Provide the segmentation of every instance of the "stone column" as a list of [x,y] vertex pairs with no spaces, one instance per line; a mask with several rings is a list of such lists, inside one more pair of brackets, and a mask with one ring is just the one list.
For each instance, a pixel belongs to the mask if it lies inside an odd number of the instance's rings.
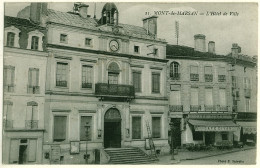
[[125,133],[127,139],[128,138],[130,137],[130,106],[128,105],[124,105],[125,119],[125,123],[126,135]]
[[[98,138],[102,138],[102,109],[103,109],[102,104],[98,104],[97,107],[97,129],[98,131],[97,136]],[[101,136],[99,135],[100,133],[101,135]]]

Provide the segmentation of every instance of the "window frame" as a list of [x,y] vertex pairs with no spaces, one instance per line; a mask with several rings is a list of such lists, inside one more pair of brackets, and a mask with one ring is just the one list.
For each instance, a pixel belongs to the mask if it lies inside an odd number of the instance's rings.
[[[141,93],[142,91],[142,71],[140,70],[132,70],[132,82],[135,89],[136,94],[137,93]],[[141,75],[139,77],[139,90],[136,90],[135,86],[134,83],[135,85],[134,78],[134,73],[137,74]]]
[[[15,45],[15,33],[13,32],[7,32],[7,39],[6,46],[10,47],[14,47]],[[10,36],[11,35],[13,36]]]
[[[62,88],[69,88],[69,83],[70,79],[69,81],[70,76],[69,71],[70,73],[70,63],[65,61],[61,61],[57,60],[56,63],[55,78],[55,87]],[[57,78],[58,66],[57,65],[60,64],[64,64],[65,65],[66,63],[67,67],[66,72],[67,70],[66,75],[66,86],[61,86],[57,85]]]
[[[9,65],[4,65],[3,80],[3,88],[4,92],[8,92],[11,93],[15,92],[15,88],[16,72],[15,73],[16,69],[15,66]],[[11,73],[11,77],[10,75],[11,80],[11,84],[7,84],[8,74],[8,70],[12,72],[9,73]],[[7,90],[6,88],[7,85]],[[9,88],[10,86],[10,90]]]
[[[60,33],[60,38],[59,42],[64,44],[68,44],[68,34],[64,33]],[[64,41],[61,39],[64,38]]]
[[[40,69],[38,68],[29,68],[28,73],[28,86],[27,86],[28,88],[27,93],[32,94],[40,94]],[[35,80],[37,84],[38,85],[34,85],[30,84],[32,81],[32,77],[33,76],[29,75],[33,73],[33,71],[36,71],[36,78]],[[31,93],[30,88],[32,88],[32,92]]]
[[31,38],[31,49],[34,50],[38,50],[39,48],[39,39],[41,39],[37,36],[33,35]]
[[[29,49],[37,51],[43,51],[43,38],[44,34],[38,30],[35,30],[28,33],[28,40],[27,49]],[[32,49],[32,44],[31,46],[32,42],[32,38],[33,36],[37,36],[39,38],[38,41],[38,49]]]
[[[161,72],[153,71],[151,74],[151,93],[158,94],[162,93],[161,92]],[[153,76],[155,75],[159,75],[158,87],[158,91],[156,90],[154,90],[154,80]]]
[[[163,124],[162,119],[162,115],[152,115],[151,118],[151,132],[152,136],[151,134],[152,138],[157,139],[163,138],[162,137],[162,122]],[[160,118],[160,130],[159,128],[160,132],[159,130],[160,137],[154,137],[153,132],[153,118]]]
[[[134,140],[139,140],[143,139],[143,116],[141,115],[131,115],[131,139]],[[133,118],[136,117],[140,117],[140,138],[133,138]]]
[[228,133],[221,133],[221,137],[222,141],[226,141],[230,138],[228,138]]
[[[54,113],[52,119],[52,135],[51,133],[52,137],[52,142],[56,143],[60,143],[67,142],[69,141],[68,136],[69,138],[69,129],[68,131],[69,125],[69,119],[70,119],[68,114],[64,113],[61,109],[61,112],[57,113]],[[55,125],[55,117],[66,117],[66,126],[65,130],[66,130],[65,140],[61,141],[55,141],[54,139],[55,127],[54,129]]]
[[[140,54],[140,46],[138,45],[134,45],[134,53],[136,54]],[[136,49],[138,50],[136,53]],[[136,48],[136,47],[137,47],[138,48]]]
[[[80,88],[83,89],[93,89],[94,87],[93,88],[94,80],[94,66],[93,65],[85,64],[81,64],[81,79]],[[91,83],[85,83],[85,84],[89,84],[90,85],[91,84],[91,87],[83,87],[83,67],[86,67],[91,68],[91,80],[90,78]],[[89,81],[87,80],[88,76],[84,76],[86,77],[86,81]],[[84,72],[87,73],[87,72],[88,71]]]
[[[85,47],[93,47],[93,39],[88,37],[85,37],[84,44]],[[87,39],[88,40],[91,42],[88,44],[86,44]]]

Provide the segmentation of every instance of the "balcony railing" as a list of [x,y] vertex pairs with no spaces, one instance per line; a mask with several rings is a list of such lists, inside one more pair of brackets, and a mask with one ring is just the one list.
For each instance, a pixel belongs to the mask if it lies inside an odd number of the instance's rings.
[[40,92],[40,86],[31,86],[29,84],[27,89],[28,93],[33,94],[39,94]]
[[169,108],[170,111],[173,112],[182,112],[183,110],[183,105],[170,105]]
[[190,105],[190,111],[193,112],[197,112],[201,110],[201,106],[199,105]]
[[204,108],[204,110],[209,112],[216,111],[217,111],[217,106],[213,105],[204,105],[205,110]]
[[180,73],[171,73],[170,75],[170,79],[173,80],[180,80]]
[[244,96],[248,98],[252,97],[251,96],[251,89],[244,89]]
[[8,129],[13,128],[13,121],[12,120],[8,120],[4,119],[3,122],[3,128]]
[[82,88],[92,88],[92,83],[82,83]]
[[218,111],[225,112],[229,111],[228,110],[228,106],[219,106],[218,109],[219,107]]
[[134,86],[130,85],[125,85],[113,84],[101,83],[97,83],[95,86],[95,95],[103,97],[118,97],[133,98],[135,97],[135,93]]
[[206,82],[212,82],[213,80],[213,75],[211,74],[206,74],[204,75],[205,81]]
[[190,74],[190,81],[199,81],[199,74]]
[[38,127],[38,120],[26,120],[25,123],[25,128],[28,129],[37,129]]
[[67,87],[67,81],[56,81],[56,86],[65,87]]
[[5,87],[3,88],[5,92],[14,92],[14,84],[8,84],[3,86]]
[[226,80],[226,75],[218,75],[218,82],[225,82]]

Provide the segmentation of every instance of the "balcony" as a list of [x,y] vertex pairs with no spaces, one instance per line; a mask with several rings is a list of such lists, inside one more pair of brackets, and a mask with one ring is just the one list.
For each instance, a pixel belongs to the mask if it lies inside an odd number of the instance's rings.
[[171,73],[170,75],[170,79],[173,80],[180,80],[180,73]]
[[250,98],[251,96],[251,89],[244,89],[244,95],[246,98]]
[[26,120],[25,123],[25,128],[28,129],[37,129],[38,127],[38,120]]
[[31,94],[39,94],[40,92],[40,86],[32,86],[28,85],[27,90],[28,93]]
[[211,74],[206,74],[204,75],[205,81],[206,82],[212,82],[213,80],[213,75]]
[[218,75],[218,82],[225,82],[226,80],[226,75]]
[[105,97],[117,97],[130,98],[130,99],[135,97],[135,93],[134,86],[130,85],[126,85],[112,84],[102,83],[98,83],[96,84],[95,85],[95,94],[96,96]]
[[170,111],[173,112],[182,112],[183,110],[183,105],[170,105],[169,108]]
[[3,128],[8,129],[14,128],[13,127],[13,121],[12,120],[8,120],[4,119],[3,122]]
[[201,110],[201,106],[199,105],[190,105],[190,111],[193,112],[197,112]]
[[199,74],[190,74],[190,81],[199,81]]

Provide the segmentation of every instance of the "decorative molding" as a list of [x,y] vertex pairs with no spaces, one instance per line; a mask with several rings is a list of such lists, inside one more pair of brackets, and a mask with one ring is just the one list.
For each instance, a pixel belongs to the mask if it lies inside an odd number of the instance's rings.
[[140,65],[130,64],[130,67],[140,68],[144,68],[144,65]]
[[62,109],[52,109],[52,112],[68,112],[68,113],[72,111],[70,110],[66,109],[68,110]]
[[150,66],[150,69],[161,70],[163,70],[163,67],[160,67]]
[[97,63],[97,60],[93,60],[89,59],[80,58],[80,61],[87,62]]
[[59,56],[55,56],[53,57],[59,59],[72,60],[72,57]]
[[96,113],[96,111],[94,110],[78,110],[79,113]]
[[145,112],[143,111],[130,111],[131,114],[145,114]]
[[150,111],[150,114],[164,114],[164,112],[160,111]]

